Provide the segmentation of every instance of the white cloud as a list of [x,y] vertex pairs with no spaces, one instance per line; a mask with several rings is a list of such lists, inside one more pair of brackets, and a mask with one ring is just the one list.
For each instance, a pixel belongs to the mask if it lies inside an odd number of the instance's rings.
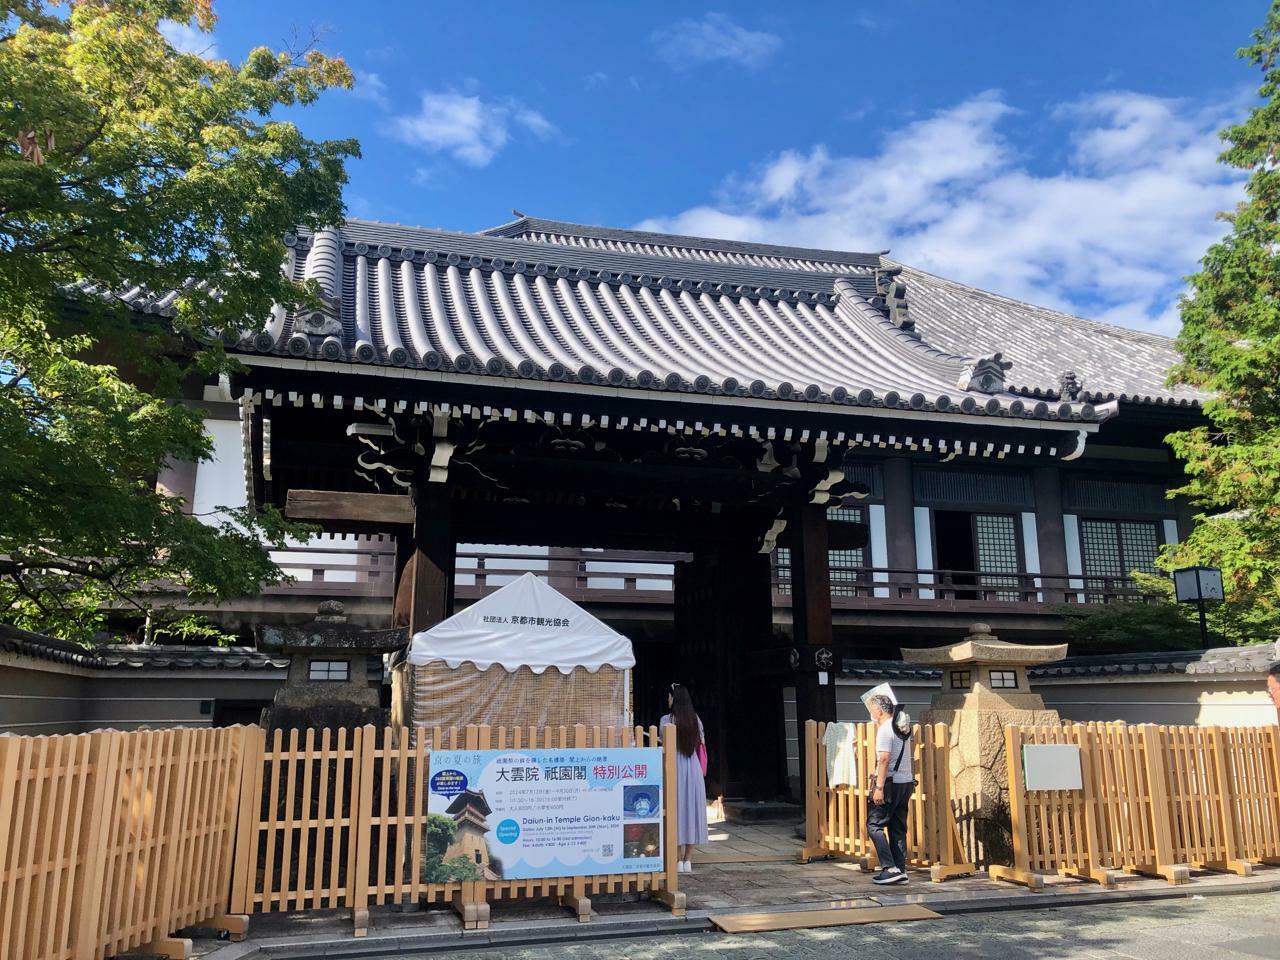
[[1226,230],[1214,214],[1232,207],[1241,196],[1240,176],[1217,163],[1220,145],[1215,132],[1229,117],[1180,102],[1122,91],[1103,93],[1055,108],[1050,118],[1061,124],[1072,149],[1056,170],[1032,169],[1005,131],[1021,117],[998,94],[986,93],[891,132],[878,152],[867,156],[834,155],[823,146],[782,152],[746,176],[732,177],[724,201],[641,223],[639,228],[775,243],[869,251],[890,248],[895,259],[947,277],[1046,306],[1136,328],[1173,334],[1177,326],[1176,300],[1200,256]]
[[486,100],[478,96],[448,92],[444,93],[423,93],[419,113],[394,117],[387,128],[392,136],[432,153],[445,153],[466,164],[478,167],[486,166],[508,143],[514,128],[522,129],[542,139],[554,136],[558,130],[543,115],[514,100]]
[[781,37],[767,32],[747,30],[722,13],[709,12],[700,20],[684,19],[666,28],[655,31],[650,35],[659,56],[675,69],[686,69],[698,63],[724,61],[732,62],[750,68],[757,68],[775,54],[782,44]]
[[159,24],[159,31],[172,47],[181,52],[198,55],[208,59],[218,58],[218,46],[212,34],[203,32],[189,24],[170,20],[162,20]]
[[387,86],[378,73],[354,70],[355,83],[350,92],[353,97],[373,103],[383,110],[390,109],[390,104]]

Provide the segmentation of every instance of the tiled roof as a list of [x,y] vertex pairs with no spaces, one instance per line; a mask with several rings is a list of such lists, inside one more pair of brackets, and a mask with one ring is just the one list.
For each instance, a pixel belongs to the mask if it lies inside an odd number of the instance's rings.
[[0,623],[0,652],[24,655],[68,665],[91,667],[98,665],[91,649],[66,641],[56,639],[23,630],[8,624]]
[[482,232],[490,235],[595,249],[728,264],[741,264],[783,270],[839,274],[854,271],[873,271],[881,267],[881,256],[888,251],[862,253],[772,245],[584,225],[536,218],[522,218]]
[[[316,280],[328,297],[329,309],[297,317],[278,310],[266,328],[239,349],[304,358],[403,367],[522,380],[548,380],[629,389],[739,396],[757,402],[800,402],[1090,423],[1108,418],[1111,408],[963,389],[975,359],[939,350],[896,326],[876,305],[876,275],[862,267],[840,276],[588,250],[516,240],[350,221],[341,228],[289,239],[291,276]],[[171,313],[173,295],[155,296],[135,287],[115,294],[138,311]]]
[[642,252],[670,258],[740,264],[822,274],[901,269],[911,320],[922,339],[952,353],[969,354],[999,351],[1014,363],[1008,380],[1028,396],[1041,396],[1058,391],[1062,374],[1072,370],[1083,385],[1086,399],[1189,405],[1203,399],[1204,394],[1187,386],[1166,387],[1165,374],[1178,358],[1171,338],[1101,323],[1005,297],[933,275],[877,253],[846,253],[607,228],[525,217],[487,232],[539,242],[602,250]]
[[1013,364],[1008,380],[1028,396],[1059,387],[1061,375],[1069,370],[1077,374],[1087,398],[1095,402],[1110,400],[1190,405],[1205,397],[1201,392],[1187,386],[1165,386],[1165,372],[1179,360],[1172,338],[1105,324],[993,294],[903,265],[901,279],[905,282],[910,312],[919,334],[945,350],[964,344],[968,350],[1000,350]]
[[104,644],[88,647],[22,630],[7,624],[0,624],[0,652],[14,653],[47,661],[100,670],[133,669],[160,670],[212,669],[223,670],[287,669],[290,658],[263,654],[251,647],[238,646],[222,647],[207,646]]
[[1032,679],[1079,676],[1096,676],[1100,677],[1155,674],[1211,675],[1216,674],[1263,674],[1277,657],[1276,646],[1270,642],[1242,647],[1231,647],[1171,652],[1072,657],[1059,662],[1030,669],[1027,675]]
[[940,675],[940,670],[892,660],[875,660],[846,658],[842,665],[842,676],[849,679],[879,682],[886,681],[906,681],[929,682],[936,681]]
[[1086,403],[1064,404],[967,389],[976,358],[937,349],[896,324],[882,307],[875,273],[860,265],[838,277],[758,265],[699,261],[350,221],[342,226],[290,239],[292,276],[316,280],[330,299],[331,310],[294,318],[280,311],[252,343],[257,350],[339,361],[416,367],[468,375],[547,380],[621,388],[738,396],[758,401],[796,401],[1081,422],[1104,420],[1113,411]]
[[[1051,664],[1028,668],[1028,677],[1033,680],[1069,677],[1091,677],[1104,678],[1168,674],[1198,676],[1229,674],[1263,674],[1279,656],[1275,644],[1264,643],[1250,646],[1167,652],[1118,654],[1072,657]],[[842,663],[842,676],[850,679],[872,681],[937,681],[942,673],[937,669],[907,664],[900,661],[847,658]]]

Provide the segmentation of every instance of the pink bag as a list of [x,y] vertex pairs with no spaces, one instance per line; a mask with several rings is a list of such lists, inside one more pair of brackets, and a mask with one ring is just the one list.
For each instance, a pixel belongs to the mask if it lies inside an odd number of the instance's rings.
[[708,756],[704,742],[699,742],[696,753],[698,758],[702,774],[706,776],[708,768]]

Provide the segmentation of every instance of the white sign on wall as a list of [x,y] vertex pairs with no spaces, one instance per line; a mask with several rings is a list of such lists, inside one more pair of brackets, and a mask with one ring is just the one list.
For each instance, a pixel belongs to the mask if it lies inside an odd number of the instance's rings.
[[1025,790],[1082,790],[1082,778],[1080,752],[1079,746],[1068,744],[1027,744],[1022,747]]

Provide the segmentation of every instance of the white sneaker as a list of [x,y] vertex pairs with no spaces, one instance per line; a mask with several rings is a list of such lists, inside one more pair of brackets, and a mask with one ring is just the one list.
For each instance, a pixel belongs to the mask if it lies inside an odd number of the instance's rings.
[[685,873],[691,874],[694,872],[693,870],[691,861],[684,861],[685,867]]

